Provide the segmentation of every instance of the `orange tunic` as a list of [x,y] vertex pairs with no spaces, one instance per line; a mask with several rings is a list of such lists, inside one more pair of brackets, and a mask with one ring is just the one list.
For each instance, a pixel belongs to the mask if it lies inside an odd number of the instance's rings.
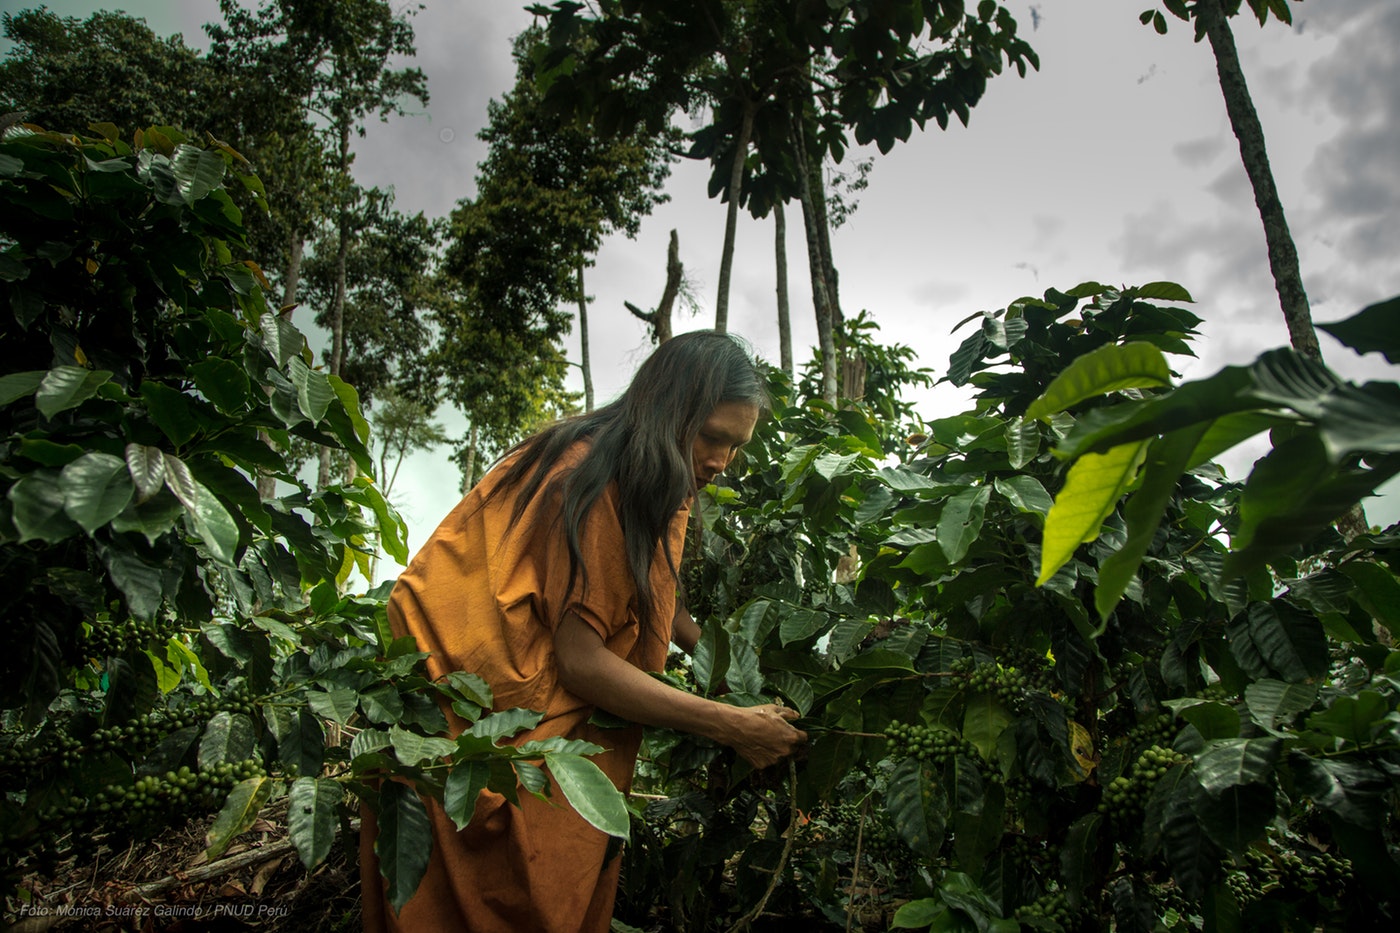
[[[595,710],[558,684],[552,634],[562,616],[571,611],[598,633],[609,651],[646,671],[664,667],[676,602],[676,584],[660,546],[652,563],[653,623],[650,632],[640,631],[634,581],[625,559],[615,483],[598,499],[579,532],[582,557],[589,574],[586,590],[581,575],[566,598],[570,558],[558,509],[544,493],[536,496],[518,521],[511,521],[513,497],[508,494],[483,504],[504,470],[491,471],[447,516],[396,582],[387,610],[395,636],[412,634],[427,653],[430,676],[439,678],[454,670],[477,673],[493,686],[495,710],[521,707],[545,713],[537,728],[511,739],[515,743],[558,736],[595,742],[608,750],[592,758],[622,792],[629,790],[642,727],[603,730],[587,723]],[[555,786],[548,804],[521,790],[518,810],[496,793],[482,792],[472,823],[460,833],[435,801],[427,801],[435,841],[429,867],[419,889],[396,917],[388,904],[373,847],[377,828],[367,810],[360,846],[365,931],[508,933],[568,933],[609,930],[620,860],[606,858],[609,838],[578,817]],[[668,529],[672,556],[679,562],[688,512],[682,507]],[[572,468],[587,448],[579,443],[551,471]],[[448,709],[451,734],[458,734],[467,724]]]

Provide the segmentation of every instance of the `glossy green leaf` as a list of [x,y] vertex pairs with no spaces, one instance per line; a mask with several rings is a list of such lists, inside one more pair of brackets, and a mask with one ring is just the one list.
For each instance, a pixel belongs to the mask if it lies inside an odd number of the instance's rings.
[[698,685],[707,693],[716,691],[724,681],[730,663],[729,634],[717,623],[704,625],[692,656],[692,671]]
[[1341,759],[1313,758],[1295,754],[1290,760],[1298,791],[1311,798],[1318,807],[1338,819],[1354,825],[1368,828],[1381,826],[1389,808],[1385,798],[1393,789],[1393,781],[1367,762]]
[[543,717],[543,713],[521,709],[511,709],[491,714],[484,717],[472,725],[468,732],[472,736],[494,740],[515,735],[524,730],[532,729],[537,726]]
[[60,476],[60,483],[63,489],[65,512],[89,534],[109,523],[124,510],[133,497],[135,490],[126,462],[121,458],[106,453],[90,452],[65,466]]
[[44,377],[35,394],[35,406],[48,419],[62,412],[78,406],[96,394],[99,388],[110,381],[112,372],[103,370],[92,371],[76,366],[61,366],[50,370]]
[[189,372],[201,394],[223,412],[234,414],[244,411],[250,402],[251,384],[243,368],[227,359],[212,358],[191,364]]
[[66,498],[59,474],[55,471],[44,470],[24,475],[10,487],[6,494],[11,507],[11,519],[19,536],[19,543],[38,540],[53,544],[79,533],[82,529],[66,514]]
[[407,765],[415,765],[425,762],[447,757],[456,751],[457,745],[454,740],[433,736],[423,736],[395,725],[389,731],[391,744],[399,761]]
[[1006,430],[1006,444],[1010,464],[1013,470],[1021,470],[1040,453],[1040,425],[1033,419],[1019,418],[1008,424]]
[[1194,771],[1196,780],[1207,794],[1218,796],[1226,790],[1239,785],[1265,782],[1270,778],[1281,754],[1282,746],[1279,739],[1271,737],[1225,740],[1214,744],[1197,757]]
[[980,534],[985,516],[986,507],[990,498],[991,488],[984,485],[965,490],[946,499],[937,529],[937,541],[950,564],[956,564],[963,559]]
[[206,725],[199,744],[198,763],[202,769],[227,762],[236,763],[250,758],[256,746],[256,732],[252,720],[246,715],[223,710],[215,714]]
[[190,442],[200,431],[200,421],[195,411],[192,398],[171,387],[155,381],[147,381],[141,384],[141,396],[146,405],[148,414],[175,447],[182,447]]
[[1345,345],[1359,353],[1380,352],[1391,364],[1400,364],[1400,295],[1388,300],[1370,305],[1351,317],[1339,322],[1317,324],[1318,329],[1325,331]]
[[1020,512],[1038,515],[1043,517],[1048,514],[1055,502],[1039,480],[1029,475],[1021,474],[1007,477],[997,477],[994,481],[994,490],[1005,498]]
[[210,194],[222,181],[226,168],[225,160],[218,152],[188,145],[182,144],[177,146],[171,160],[171,168],[176,179],[179,193],[187,205],[191,205]]
[[1011,723],[1012,717],[1004,702],[998,697],[990,693],[978,693],[967,700],[962,727],[963,737],[977,747],[984,760],[992,761],[997,742],[1001,734]]
[[289,836],[305,869],[310,871],[326,859],[334,842],[337,831],[340,804],[344,797],[344,790],[337,781],[304,775],[293,782],[288,794],[288,824]]
[[146,502],[165,486],[165,464],[164,453],[158,448],[129,442],[125,448],[125,459],[131,477],[136,489],[136,498],[138,502]]
[[395,781],[388,781],[381,786],[378,813],[379,832],[374,848],[380,862],[380,872],[388,881],[388,898],[395,911],[401,910],[417,889],[426,871],[433,845],[431,825],[423,802],[412,787]]
[[216,496],[195,479],[184,462],[172,454],[166,453],[164,457],[166,485],[185,507],[195,530],[216,560],[229,565],[236,565],[235,556],[239,541],[239,529],[233,518]]
[[473,817],[479,801],[481,791],[486,788],[491,772],[489,762],[478,760],[466,760],[456,764],[445,781],[443,802],[444,810],[459,831],[466,829]]
[[1400,581],[1392,571],[1377,561],[1353,560],[1343,564],[1339,570],[1356,585],[1355,599],[1378,621],[1394,635],[1400,634]]
[[292,716],[287,731],[279,737],[278,758],[286,767],[294,767],[303,775],[315,775],[320,773],[324,759],[325,749],[325,730],[320,720],[307,709],[300,709]]
[[1133,342],[1121,345],[1109,344],[1075,359],[1054,379],[1044,392],[1026,411],[1025,420],[1039,419],[1068,409],[1086,399],[1129,388],[1170,387],[1171,371],[1161,351],[1147,342]]
[[275,359],[279,370],[287,365],[290,359],[300,356],[306,347],[306,339],[288,319],[279,314],[269,313],[264,315],[258,320],[264,344]]
[[1239,856],[1262,836],[1277,814],[1278,808],[1275,789],[1270,785],[1251,784],[1229,787],[1217,795],[1202,795],[1192,801],[1201,827],[1217,846]]
[[1265,662],[1285,681],[1299,683],[1323,676],[1327,669],[1328,653],[1326,638],[1320,623],[1315,616],[1301,612],[1283,600],[1270,603],[1254,602],[1248,607],[1247,622],[1251,639]]
[[925,857],[932,857],[942,845],[948,815],[949,805],[946,793],[929,768],[916,758],[906,757],[899,762],[889,776],[885,794],[884,808],[901,839],[915,852]]
[[1082,456],[1071,467],[1064,487],[1056,497],[1054,505],[1047,516],[1037,586],[1044,585],[1071,559],[1079,545],[1097,538],[1102,521],[1113,511],[1119,499],[1135,477],[1148,445],[1145,440],[1116,447],[1103,454],[1090,453]]
[[1167,507],[1176,490],[1178,481],[1205,430],[1205,425],[1196,425],[1170,433],[1150,443],[1145,458],[1144,478],[1141,486],[1124,505],[1123,514],[1128,530],[1128,540],[1100,564],[1098,585],[1095,589],[1095,605],[1101,621],[1106,621],[1134,578],[1151,544]]
[[1343,741],[1358,745],[1368,744],[1386,722],[1391,709],[1390,703],[1379,693],[1373,690],[1362,690],[1354,696],[1343,695],[1336,697],[1327,709],[1313,714],[1307,721],[1308,728],[1334,736]]
[[1249,684],[1245,691],[1245,700],[1253,720],[1267,731],[1274,733],[1288,726],[1296,715],[1312,708],[1317,699],[1319,691],[1316,684],[1288,683],[1270,679],[1262,679]]
[[34,395],[48,374],[47,370],[30,371],[9,373],[0,377],[0,407],[7,406],[21,398]]
[[545,762],[556,783],[575,810],[591,825],[607,835],[626,839],[630,831],[630,821],[622,795],[597,765],[585,758],[573,755],[546,754]]
[[1157,281],[1138,286],[1130,290],[1131,294],[1136,298],[1153,300],[1195,302],[1187,289],[1176,283],[1167,281]]
[[328,377],[324,374],[311,369],[299,356],[292,356],[287,363],[289,376],[296,389],[299,408],[310,420],[318,423],[324,419],[334,396]]
[[237,836],[251,828],[263,806],[271,796],[273,781],[264,775],[243,780],[232,788],[206,836],[206,857],[211,861],[220,857]]
[[[1101,879],[1103,860],[1103,816],[1098,813],[1088,813],[1071,824],[1060,853],[1060,875],[1066,884],[1065,889],[1071,899],[1082,898],[1083,892],[1097,886]],[[1071,900],[1071,906],[1078,906]]]
[[358,710],[358,693],[349,687],[339,687],[326,691],[310,691],[307,695],[308,704],[318,715],[344,725],[348,723]]
[[934,898],[924,898],[904,903],[896,910],[890,925],[896,929],[930,930],[934,924],[947,914],[948,908],[941,900]]

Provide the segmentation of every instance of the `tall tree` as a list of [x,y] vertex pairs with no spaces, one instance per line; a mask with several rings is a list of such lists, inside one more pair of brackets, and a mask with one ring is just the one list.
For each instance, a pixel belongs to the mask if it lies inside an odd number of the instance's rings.
[[[1229,19],[1241,12],[1245,0],[1162,0],[1163,6],[1177,18],[1193,22],[1197,43],[1204,37],[1212,49],[1226,110],[1264,229],[1268,260],[1292,348],[1320,364],[1323,360],[1301,274],[1299,258],[1270,165],[1263,129],[1243,72]],[[1246,0],[1262,27],[1271,16],[1288,25],[1293,22],[1288,0]],[[1337,521],[1338,527],[1348,539],[1369,530],[1364,510],[1359,504]],[[1146,10],[1139,17],[1144,24],[1151,23],[1159,34],[1167,32],[1167,21],[1160,11]]]
[[[1205,37],[1212,50],[1229,121],[1238,142],[1241,157],[1264,228],[1268,259],[1292,347],[1317,362],[1323,359],[1311,317],[1309,301],[1302,280],[1298,256],[1270,164],[1263,130],[1240,62],[1229,19],[1241,12],[1243,0],[1163,0],[1164,7],[1178,18],[1194,22],[1196,42]],[[1287,0],[1248,0],[1248,5],[1262,26],[1272,16],[1287,24],[1293,22]],[[1160,11],[1148,10],[1139,17],[1144,24],[1151,23],[1159,33],[1167,32],[1167,23]]]
[[[819,331],[836,332],[835,280],[821,191],[810,191],[825,159],[841,161],[851,132],[857,144],[873,142],[885,153],[931,119],[943,127],[954,114],[963,122],[1005,60],[1022,72],[1038,63],[1033,51],[1017,35],[1014,17],[992,0],[985,0],[969,15],[962,0],[859,0],[838,4],[807,3],[802,0],[660,0],[644,4],[608,4],[588,15],[578,3],[565,1],[530,8],[548,20],[549,51],[541,57],[541,82],[548,106],[587,120],[603,135],[632,132],[640,125],[659,133],[676,112],[708,107],[709,121],[690,134],[689,156],[711,162],[710,195],[726,197],[732,210],[746,203],[753,216],[764,217],[777,200],[803,200],[810,259],[823,287],[814,289]],[[827,382],[831,398],[835,397],[834,377]]]

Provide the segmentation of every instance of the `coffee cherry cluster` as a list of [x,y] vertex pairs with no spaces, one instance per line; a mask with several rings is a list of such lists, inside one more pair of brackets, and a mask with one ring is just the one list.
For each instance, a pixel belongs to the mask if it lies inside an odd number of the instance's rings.
[[1129,746],[1134,748],[1144,745],[1169,745],[1176,734],[1174,718],[1171,714],[1163,713],[1143,720],[1128,731],[1127,738]]
[[946,729],[932,729],[920,723],[906,723],[895,721],[888,726],[885,733],[888,753],[891,757],[914,757],[921,761],[930,761],[941,765],[959,754],[975,760],[980,756],[976,746],[965,740],[958,734]]
[[1043,895],[1032,903],[1016,908],[1014,915],[1015,920],[1041,929],[1058,927],[1067,928],[1073,923],[1074,913],[1062,892],[1054,892]]
[[40,813],[40,824],[61,831],[68,831],[99,823],[106,829],[117,816],[129,824],[144,822],[150,814],[163,824],[191,810],[208,809],[219,804],[228,790],[240,781],[267,774],[255,758],[236,762],[225,762],[195,770],[185,766],[157,775],[142,776],[130,784],[109,784],[85,800],[75,800]]
[[150,647],[154,643],[163,643],[181,627],[179,619],[173,618],[143,620],[129,619],[118,621],[100,614],[79,638],[79,649],[84,657],[113,657],[122,655],[129,646],[141,649]]
[[994,695],[1009,703],[1019,699],[1030,685],[1030,679],[1015,668],[1004,667],[996,662],[986,662],[979,664],[971,657],[965,657],[953,662],[949,669],[962,680],[966,689],[974,692]]
[[1120,821],[1132,820],[1140,812],[1156,782],[1172,767],[1191,760],[1188,756],[1154,744],[1144,751],[1134,763],[1130,775],[1120,775],[1104,788],[1098,811]]
[[1325,852],[1306,858],[1295,851],[1284,849],[1271,853],[1252,847],[1245,854],[1241,868],[1228,874],[1226,880],[1241,905],[1257,900],[1277,890],[1286,896],[1302,891],[1316,891],[1322,895],[1335,898],[1343,893],[1352,873],[1351,861]]

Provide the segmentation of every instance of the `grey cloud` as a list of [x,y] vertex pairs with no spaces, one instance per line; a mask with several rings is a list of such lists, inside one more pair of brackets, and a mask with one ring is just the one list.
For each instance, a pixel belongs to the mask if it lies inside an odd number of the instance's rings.
[[1219,135],[1181,142],[1172,148],[1173,154],[1188,168],[1199,169],[1212,162],[1218,157],[1225,148],[1226,138]]

